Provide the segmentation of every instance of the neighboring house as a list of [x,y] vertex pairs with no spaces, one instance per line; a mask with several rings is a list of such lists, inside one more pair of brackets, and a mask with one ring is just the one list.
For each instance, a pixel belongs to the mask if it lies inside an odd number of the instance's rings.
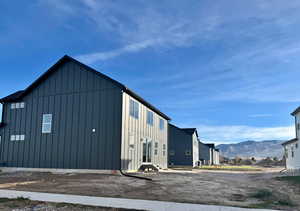
[[211,159],[212,161],[211,154],[211,150],[209,146],[205,144],[200,141],[199,142],[199,159],[202,165],[211,165]]
[[217,149],[215,148],[215,144],[206,144],[209,148],[210,150],[209,151],[210,161],[209,165],[219,165],[220,163],[220,156],[219,149]]
[[285,153],[284,153],[286,160],[286,168],[290,170],[300,169],[300,150],[299,146],[300,130],[300,107],[298,107],[295,111],[290,114],[295,117],[295,124],[296,138],[290,140],[282,144],[284,148]]
[[219,149],[214,149],[214,163],[212,164],[216,165],[220,165],[220,154]]
[[169,124],[169,130],[168,128],[169,138],[169,165],[172,166],[198,166],[199,164],[199,148],[198,143],[199,145],[197,129],[193,128],[184,128],[182,129],[175,126],[176,125]]
[[23,91],[19,91],[0,100],[3,105],[3,113],[0,128],[1,141],[0,150],[0,158],[1,164],[10,167],[49,168],[81,169],[136,170],[144,163],[150,163],[167,169],[168,129],[168,122],[170,118],[122,84],[68,56],[64,56],[44,74]]

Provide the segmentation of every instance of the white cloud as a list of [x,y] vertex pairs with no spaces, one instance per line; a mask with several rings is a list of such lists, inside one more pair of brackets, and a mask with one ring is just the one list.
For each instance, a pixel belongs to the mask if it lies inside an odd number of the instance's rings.
[[201,125],[197,127],[199,135],[201,140],[221,143],[232,143],[240,141],[250,140],[254,140],[258,141],[263,140],[287,140],[295,137],[294,126],[270,127],[254,127],[242,125],[222,126],[215,126]]
[[79,60],[85,63],[90,64],[99,61],[103,60],[107,60],[115,57],[125,53],[132,52],[138,52],[138,51],[152,46],[156,43],[159,43],[159,40],[149,40],[139,43],[131,44],[119,49],[116,49],[111,51],[94,53],[80,55],[76,57]]

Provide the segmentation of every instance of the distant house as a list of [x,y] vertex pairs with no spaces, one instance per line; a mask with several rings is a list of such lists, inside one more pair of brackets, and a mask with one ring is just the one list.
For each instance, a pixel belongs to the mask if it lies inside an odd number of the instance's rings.
[[179,128],[174,125],[170,124],[169,123],[168,134],[168,138],[169,144],[168,142],[169,150],[169,165],[172,166],[194,166],[192,167],[199,165],[199,147],[198,134],[196,129],[194,128]]
[[296,138],[290,140],[282,144],[284,148],[284,155],[286,159],[286,168],[290,170],[300,169],[300,150],[299,146],[300,130],[300,107],[298,107],[295,111],[290,114],[295,117],[295,124]]
[[212,158],[211,153],[211,148],[206,144],[205,144],[200,141],[199,142],[199,159],[202,165],[211,165]]
[[215,148],[215,144],[206,144],[209,148],[209,152],[210,160],[209,165],[219,165],[220,163],[220,156],[219,149],[217,149]]
[[3,106],[3,113],[0,128],[0,158],[1,164],[10,167],[43,168],[82,169],[129,170],[136,170],[143,164],[151,164],[167,169],[168,131],[168,122],[170,118],[145,100],[122,84],[68,56],[64,56],[38,79],[25,89],[3,98],[0,101]]

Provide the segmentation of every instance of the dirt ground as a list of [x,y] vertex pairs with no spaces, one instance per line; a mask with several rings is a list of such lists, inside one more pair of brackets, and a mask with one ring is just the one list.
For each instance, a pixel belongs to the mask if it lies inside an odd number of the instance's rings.
[[79,211],[83,210],[90,211],[130,211],[126,209],[107,208],[95,207],[76,205],[61,203],[50,203],[35,201],[29,201],[31,200],[21,198],[15,199],[0,198],[0,210],[5,211],[33,211],[31,210],[38,211]]
[[[191,171],[185,170],[170,170],[161,172],[157,174],[137,174],[140,176],[150,177],[154,181],[149,181],[122,176],[116,175],[90,174],[60,174],[29,172],[0,173],[0,189],[6,189],[28,191],[56,193],[64,193],[93,196],[114,197],[168,201],[192,203],[222,205],[245,207],[272,208],[287,210],[300,210],[300,188],[292,184],[282,181],[277,180],[276,177],[284,175],[278,172],[282,169],[264,169],[263,171],[257,172],[236,172],[195,170]],[[259,193],[268,190],[272,196],[268,196],[268,199],[263,198]]]

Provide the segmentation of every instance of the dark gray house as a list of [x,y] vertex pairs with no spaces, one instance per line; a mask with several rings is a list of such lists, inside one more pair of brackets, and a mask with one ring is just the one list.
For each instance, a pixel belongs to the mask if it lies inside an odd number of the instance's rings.
[[211,149],[208,145],[203,143],[200,140],[199,143],[199,160],[200,160],[202,165],[211,165],[212,158],[211,153]]
[[19,91],[0,100],[3,105],[3,110],[0,131],[1,140],[0,149],[0,157],[1,165],[9,167],[78,169],[136,170],[144,163],[150,163],[163,168],[167,168],[168,130],[168,122],[170,118],[122,84],[68,56],[64,56],[39,78],[24,90]]
[[197,166],[199,163],[199,157],[198,134],[196,128],[184,128],[182,129],[175,126],[176,125],[169,124],[168,134],[169,148],[169,166]]

